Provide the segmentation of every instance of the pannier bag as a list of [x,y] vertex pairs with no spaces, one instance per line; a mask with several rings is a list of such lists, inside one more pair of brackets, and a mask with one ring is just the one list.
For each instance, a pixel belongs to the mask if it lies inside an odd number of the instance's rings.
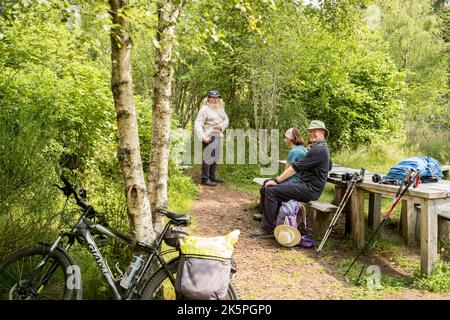
[[236,229],[225,236],[211,237],[204,237],[188,236],[182,239],[180,246],[181,255],[175,283],[176,292],[184,299],[199,300],[222,300],[226,298],[231,277],[231,260],[234,247],[232,246],[237,242],[240,231]]

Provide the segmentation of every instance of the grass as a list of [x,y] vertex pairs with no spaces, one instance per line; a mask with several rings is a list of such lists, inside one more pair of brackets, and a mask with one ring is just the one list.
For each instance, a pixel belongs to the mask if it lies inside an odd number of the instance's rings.
[[234,165],[222,164],[218,166],[218,175],[223,179],[234,189],[239,191],[246,192],[257,195],[259,191],[260,186],[253,182],[254,177],[261,177],[259,165],[248,165],[236,164]]
[[[352,296],[355,298],[364,299],[380,299],[387,294],[396,292],[402,289],[407,288],[411,280],[405,277],[395,276],[384,274],[377,265],[368,265],[362,270],[363,265],[361,261],[357,261],[350,270],[346,276],[349,281],[350,286],[347,288]],[[343,277],[349,267],[353,259],[344,259],[336,272]],[[361,272],[361,278],[359,276]]]
[[[399,204],[392,213],[388,222],[382,230],[373,253],[375,259],[380,259],[392,268],[392,272],[382,271],[379,280],[380,287],[373,286],[374,266],[370,271],[363,273],[361,284],[355,283],[362,265],[359,261],[348,275],[349,285],[345,286],[344,293],[356,299],[382,299],[388,295],[402,290],[415,289],[441,293],[450,292],[450,264],[440,261],[435,273],[430,276],[423,276],[419,274],[420,260],[418,249],[404,247],[402,238],[398,233],[401,207]],[[387,143],[379,141],[367,146],[363,146],[353,150],[343,150],[332,154],[333,162],[346,167],[358,168],[363,167],[368,171],[384,174],[394,165],[404,158],[425,154],[416,146],[404,147],[401,141],[394,143]],[[260,177],[258,166],[232,165],[219,165],[220,174],[229,184],[232,188],[258,195],[259,186],[251,181],[255,177]],[[324,256],[322,262],[341,276],[348,267],[352,259]],[[324,247],[323,251],[340,250],[355,253],[351,239],[336,241],[329,239]],[[295,263],[301,265],[308,262],[309,257],[302,255],[289,255],[290,250],[286,250],[286,256],[282,250],[283,260],[280,264]],[[328,183],[319,199],[332,203],[334,197],[334,186]],[[381,207],[382,214],[392,205],[392,199],[383,197]],[[441,248],[441,255],[447,255],[450,250],[450,243],[442,243]],[[368,193],[365,197],[366,219],[368,208]],[[366,227],[366,235],[369,236],[373,232],[372,228]],[[338,225],[338,232],[343,234],[342,225]],[[402,272],[398,275],[394,270]]]
[[401,145],[402,144],[379,141],[377,141],[367,146],[361,146],[353,150],[345,149],[332,154],[333,162],[345,167],[356,168],[364,167],[368,171],[374,172],[382,174],[386,174],[389,169],[403,159],[417,155],[418,151],[415,149],[406,148]]
[[439,261],[436,269],[433,274],[428,276],[422,275],[417,271],[415,275],[413,283],[413,287],[419,289],[439,293],[445,293],[450,292],[450,264],[445,262]]
[[171,175],[169,181],[168,189],[169,205],[169,210],[177,212],[190,212],[193,204],[193,200],[198,190],[197,185],[193,182],[191,177],[180,173],[176,173]]

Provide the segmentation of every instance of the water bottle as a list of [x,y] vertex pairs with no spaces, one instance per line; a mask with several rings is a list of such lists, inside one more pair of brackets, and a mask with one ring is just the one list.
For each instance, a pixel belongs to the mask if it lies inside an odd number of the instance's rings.
[[144,261],[141,254],[140,256],[133,256],[132,260],[125,274],[120,282],[120,284],[123,288],[128,289],[130,285],[132,280],[141,267]]

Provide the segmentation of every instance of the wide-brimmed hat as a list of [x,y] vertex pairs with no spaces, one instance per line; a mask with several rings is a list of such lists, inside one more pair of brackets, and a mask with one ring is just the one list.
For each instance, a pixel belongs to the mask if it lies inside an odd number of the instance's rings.
[[275,227],[274,232],[275,239],[276,239],[278,243],[284,246],[288,247],[292,247],[298,244],[301,240],[301,235],[300,231],[296,228],[289,225],[283,224],[285,225],[279,225]]
[[325,126],[325,125],[322,121],[318,120],[312,120],[307,130],[309,130],[320,129],[325,131],[325,136],[326,138],[329,134],[329,132],[328,130]]
[[212,90],[208,92],[208,97],[212,97],[221,98],[219,91],[215,90]]

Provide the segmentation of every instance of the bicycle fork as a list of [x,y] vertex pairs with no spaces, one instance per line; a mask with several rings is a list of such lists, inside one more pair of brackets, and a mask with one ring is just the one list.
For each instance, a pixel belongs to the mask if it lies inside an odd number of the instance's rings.
[[[63,238],[69,234],[62,231],[50,248],[48,253],[44,257],[37,265],[34,269],[31,275],[30,284],[34,285],[34,279],[39,271],[42,269],[49,260],[52,254],[59,246]],[[58,263],[54,261],[40,282],[39,287],[36,291],[36,293],[41,293],[49,281],[51,277],[57,269]],[[69,236],[69,242],[64,249],[66,251],[71,247],[73,243]],[[63,271],[66,272],[66,270]]]

